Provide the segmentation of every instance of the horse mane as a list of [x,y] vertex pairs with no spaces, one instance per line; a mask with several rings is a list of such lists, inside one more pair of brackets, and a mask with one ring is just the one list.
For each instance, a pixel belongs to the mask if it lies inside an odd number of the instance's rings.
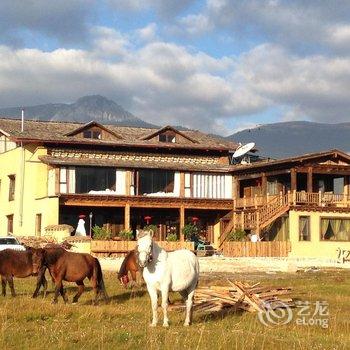
[[120,279],[124,276],[127,275],[128,271],[126,267],[128,262],[131,257],[135,252],[133,250],[129,252],[128,253],[125,257],[122,263],[118,273],[118,279]]
[[66,250],[60,247],[56,248],[52,248],[44,248],[44,259],[46,264],[54,264],[66,251]]

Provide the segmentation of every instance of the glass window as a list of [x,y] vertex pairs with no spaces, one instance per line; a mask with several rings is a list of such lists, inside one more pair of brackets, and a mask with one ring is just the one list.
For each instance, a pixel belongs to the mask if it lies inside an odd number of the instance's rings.
[[346,218],[322,218],[320,228],[320,236],[321,240],[346,241],[350,241],[350,219]]
[[310,217],[308,216],[300,216],[299,219],[299,241],[309,241],[311,240],[310,229]]
[[140,195],[145,194],[156,193],[160,192],[165,193],[172,193],[174,190],[174,171],[160,170],[139,170],[139,190],[138,192]]
[[97,131],[87,130],[83,132],[83,136],[84,138],[97,139],[101,139],[101,135],[100,131]]
[[75,172],[75,182],[76,193],[88,193],[91,191],[104,191],[108,190],[115,191],[116,187],[116,170],[113,168],[102,168],[80,167],[76,167]]
[[13,215],[8,215],[7,218],[7,233],[9,234],[13,234],[13,227],[14,215],[12,214]]
[[176,141],[176,137],[175,133],[171,132],[164,132],[159,135],[159,140],[160,142],[175,143]]
[[15,175],[9,175],[9,201],[10,201],[14,200],[15,192]]

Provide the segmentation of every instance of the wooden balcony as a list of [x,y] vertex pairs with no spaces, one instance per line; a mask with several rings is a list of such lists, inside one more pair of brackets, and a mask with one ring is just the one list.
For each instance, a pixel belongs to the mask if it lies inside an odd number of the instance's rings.
[[71,206],[83,206],[90,207],[88,206],[111,207],[124,207],[128,204],[130,207],[149,208],[173,208],[196,209],[233,210],[233,200],[229,199],[190,198],[174,197],[136,196],[101,195],[84,194],[59,194],[60,205]]

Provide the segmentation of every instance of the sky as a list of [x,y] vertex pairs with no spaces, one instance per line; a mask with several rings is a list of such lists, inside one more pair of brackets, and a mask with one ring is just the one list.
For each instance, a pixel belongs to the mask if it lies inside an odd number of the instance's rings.
[[253,0],[249,1],[227,0],[59,0],[0,0],[0,107],[24,106],[56,102],[72,102],[84,95],[100,94],[115,101],[143,120],[160,125],[180,125],[223,135],[261,124],[297,120],[306,120],[320,122],[350,122],[350,1],[300,0]]

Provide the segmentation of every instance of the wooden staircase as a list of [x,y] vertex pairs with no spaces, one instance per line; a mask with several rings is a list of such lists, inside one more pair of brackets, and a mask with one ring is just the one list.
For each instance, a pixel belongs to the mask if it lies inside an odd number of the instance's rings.
[[265,228],[272,223],[278,218],[289,210],[292,198],[289,192],[287,194],[275,197],[265,204],[256,208],[236,210],[232,210],[229,214],[230,219],[226,221],[223,231],[219,239],[220,242],[219,249],[225,241],[229,233],[236,229],[253,230],[258,234]]

